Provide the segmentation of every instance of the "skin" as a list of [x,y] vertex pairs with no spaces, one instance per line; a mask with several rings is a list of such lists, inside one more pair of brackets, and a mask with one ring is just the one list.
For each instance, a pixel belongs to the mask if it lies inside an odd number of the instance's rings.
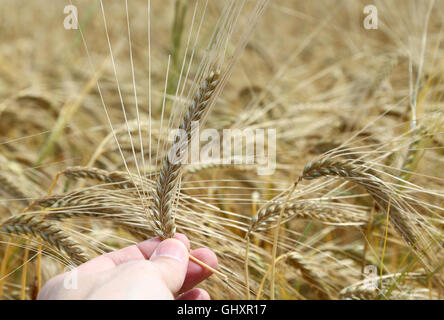
[[[174,238],[162,241],[158,238],[153,238],[142,242],[95,258],[81,265],[69,272],[61,274],[49,280],[44,286],[38,296],[38,300],[51,299],[55,300],[64,299],[143,299],[170,300],[174,299],[185,300],[209,300],[210,296],[205,290],[194,287],[211,275],[210,271],[189,260],[189,254],[216,269],[218,264],[216,255],[210,250],[206,248],[201,248],[189,252],[190,242],[184,234],[176,234]],[[75,272],[77,287],[65,285],[73,282],[66,279],[74,279]]]

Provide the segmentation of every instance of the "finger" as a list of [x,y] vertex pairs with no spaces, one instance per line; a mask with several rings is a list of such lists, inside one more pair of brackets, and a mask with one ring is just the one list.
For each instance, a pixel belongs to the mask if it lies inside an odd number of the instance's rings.
[[[131,261],[149,259],[156,248],[160,244],[161,240],[159,237],[156,237],[142,242],[138,244],[123,248],[97,257],[83,264],[76,268],[79,273],[88,274],[100,272],[116,267],[118,265]],[[182,242],[189,250],[189,241],[185,235],[177,233],[174,237]]]
[[[190,260],[188,266],[186,277],[183,285],[179,292],[185,292],[191,289],[202,281],[209,277],[212,273],[211,271],[205,268]],[[218,261],[216,256],[214,252],[206,248],[201,248],[199,249],[193,250],[190,254],[199,260],[212,267],[216,269],[218,266]]]
[[[138,242],[137,246],[141,253],[144,255],[145,259],[150,259],[151,256],[155,250],[162,240],[158,237],[156,237],[139,243]],[[189,251],[190,248],[190,243],[188,239],[185,235],[180,233],[176,233],[174,237],[176,239],[182,242]]]
[[177,300],[211,300],[211,299],[208,293],[204,290],[199,288],[195,288],[183,294],[179,297],[178,296]]
[[182,242],[176,239],[167,239],[160,243],[151,256],[150,260],[156,268],[160,275],[164,283],[173,294],[176,294],[183,285],[187,271],[189,256],[188,250]]

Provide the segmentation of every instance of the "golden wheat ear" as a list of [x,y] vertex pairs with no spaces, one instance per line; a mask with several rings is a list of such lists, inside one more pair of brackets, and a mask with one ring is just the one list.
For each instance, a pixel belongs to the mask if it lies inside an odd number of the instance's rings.
[[270,229],[274,227],[274,224],[278,219],[281,210],[284,210],[282,223],[295,218],[319,221],[323,223],[336,224],[352,223],[357,225],[366,223],[368,219],[366,216],[362,215],[352,214],[334,207],[330,207],[319,202],[306,200],[304,201],[293,203],[284,203],[276,201],[272,201],[259,210],[255,216],[251,220],[247,236],[253,232],[261,231]]
[[[175,191],[178,183],[183,166],[180,160],[185,154],[177,154],[179,160],[172,164],[167,153],[163,160],[163,165],[160,171],[155,191],[153,197],[154,204],[151,208],[152,212],[154,229],[156,233],[160,238],[165,239],[173,237],[176,231],[175,220],[171,210]],[[213,94],[219,82],[220,72],[212,72],[204,81],[202,85],[198,90],[192,102],[182,120],[179,129],[183,130],[186,134],[185,141],[176,139],[175,143],[188,145],[191,138],[192,122],[201,120],[206,112]]]
[[82,249],[63,232],[63,230],[59,229],[49,222],[40,217],[30,214],[19,214],[11,217],[1,224],[1,230],[7,234],[16,235],[22,235],[41,238],[45,242],[54,247],[62,254],[65,253],[74,263],[79,264],[83,263],[87,261]]
[[[168,156],[170,151],[164,156],[163,165],[160,171],[155,191],[153,193],[153,200],[154,204],[151,208],[153,218],[154,232],[162,239],[172,238],[176,232],[176,228],[175,219],[171,209],[177,184],[184,166],[180,160],[186,153],[181,154],[177,153],[178,162],[172,164]],[[202,85],[198,90],[192,102],[184,116],[179,127],[186,135],[183,141],[178,137],[174,142],[176,144],[184,144],[187,146],[191,139],[192,131],[192,123],[201,120],[208,110],[209,103],[219,82],[220,73],[212,71],[208,77],[204,81]],[[201,261],[190,255],[189,259],[227,280],[226,276]]]
[[[382,208],[385,208],[387,204],[391,203],[392,198],[396,195],[385,185],[383,181],[363,168],[357,166],[351,163],[347,163],[326,158],[324,159],[312,162],[306,165],[303,171],[302,178],[308,180],[312,180],[324,176],[333,176],[340,177],[346,180],[352,181],[357,184],[363,187]],[[390,213],[389,218],[395,228],[407,244],[413,247],[417,246],[417,238],[414,231],[406,219],[404,218],[396,205],[391,205],[392,209]]]

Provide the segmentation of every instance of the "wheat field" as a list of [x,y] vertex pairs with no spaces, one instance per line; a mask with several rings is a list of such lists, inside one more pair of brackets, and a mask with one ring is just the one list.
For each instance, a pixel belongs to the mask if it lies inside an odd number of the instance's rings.
[[[2,0],[0,4],[0,256],[0,299],[35,299],[42,285],[50,278],[99,255],[154,237],[171,238],[177,231],[189,237],[192,248],[208,247],[218,255],[219,271],[201,284],[213,299],[442,299],[444,280],[444,170],[444,0],[329,1],[259,0],[121,0],[99,1]],[[197,154],[172,147],[189,145],[196,136],[200,150],[207,151],[195,130],[222,134],[226,130],[275,132],[275,139],[265,139],[264,147],[271,170],[261,171],[264,164],[256,161],[170,161],[171,153],[183,160]],[[377,10],[377,28],[366,28],[368,5]],[[246,134],[239,149],[246,152],[253,146]],[[177,127],[186,135],[170,138]]]

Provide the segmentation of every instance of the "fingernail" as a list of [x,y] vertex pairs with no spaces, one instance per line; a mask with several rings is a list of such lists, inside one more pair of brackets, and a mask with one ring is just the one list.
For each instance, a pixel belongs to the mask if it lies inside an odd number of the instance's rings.
[[180,262],[185,261],[188,257],[188,252],[184,244],[178,240],[172,239],[167,239],[160,243],[152,255],[150,261],[158,257],[166,257],[174,259]]

